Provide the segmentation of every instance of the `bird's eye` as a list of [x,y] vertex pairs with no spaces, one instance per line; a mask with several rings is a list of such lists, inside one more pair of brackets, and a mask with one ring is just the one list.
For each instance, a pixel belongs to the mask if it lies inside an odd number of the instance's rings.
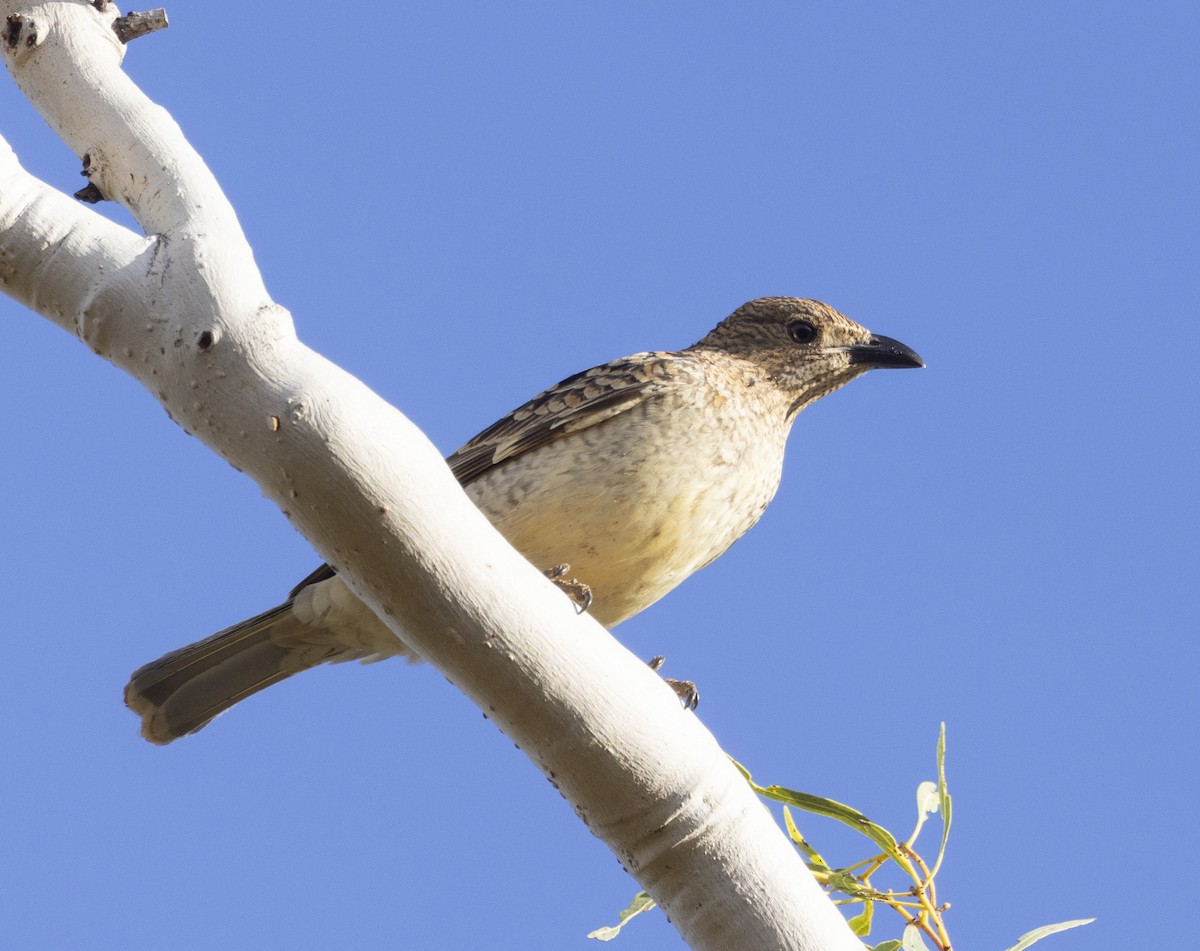
[[786,329],[789,336],[796,344],[808,344],[817,338],[817,328],[811,323],[803,319],[793,321],[787,325]]

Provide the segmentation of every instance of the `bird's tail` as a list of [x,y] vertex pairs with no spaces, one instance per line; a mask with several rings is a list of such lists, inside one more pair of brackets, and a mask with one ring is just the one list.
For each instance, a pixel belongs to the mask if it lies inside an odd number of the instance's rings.
[[294,615],[290,601],[191,645],[172,652],[136,670],[125,690],[125,704],[142,718],[141,734],[149,742],[162,745],[201,729],[217,715],[251,695],[298,672],[331,660],[330,650],[322,650],[304,635],[306,626]]

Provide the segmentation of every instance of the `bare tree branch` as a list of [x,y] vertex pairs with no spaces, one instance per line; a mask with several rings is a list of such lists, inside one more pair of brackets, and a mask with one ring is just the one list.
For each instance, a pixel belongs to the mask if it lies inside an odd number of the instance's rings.
[[209,170],[165,111],[148,100],[119,68],[125,49],[114,31],[115,7],[79,0],[2,1],[0,45],[6,65],[35,106],[82,161],[99,193],[128,207],[146,236],[135,235],[27,175],[7,145],[0,146],[0,288],[139,379],[181,425],[252,478],[391,629],[468,694],[556,785],[591,831],[605,841],[695,948],[861,949],[792,848],[710,735],[649,669],[585,616],[504,541],[462,492],[434,447],[400,412],[296,339],[290,314],[269,298],[236,216]]
[[152,10],[143,12],[132,12],[124,16],[118,17],[112,25],[119,40],[123,43],[127,43],[134,39],[165,28],[169,25],[165,9],[157,8]]

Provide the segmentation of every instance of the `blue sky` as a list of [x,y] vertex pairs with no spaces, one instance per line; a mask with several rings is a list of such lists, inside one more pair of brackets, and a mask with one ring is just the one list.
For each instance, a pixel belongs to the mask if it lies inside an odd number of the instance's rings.
[[[1196,846],[1198,403],[1191,348],[1196,312],[1199,9],[1193,4],[527,3],[386,4],[369,11],[270,0],[248,24],[204,3],[170,6],[171,29],[130,47],[126,68],[175,117],[229,191],[274,296],[293,311],[300,336],[402,408],[447,452],[545,385],[620,354],[689,345],[745,299],[771,294],[818,297],[925,355],[925,372],[872,374],[802,414],[794,430],[782,489],[763,521],[722,560],[615,633],[634,650],[701,684],[700,717],[754,776],[847,801],[900,833],[911,826],[915,785],[932,777],[937,724],[947,721],[956,822],[940,886],[958,948],[1003,950],[1022,932],[1049,921],[1097,915],[1096,925],[1048,940],[1062,951],[1187,945],[1195,928],[1175,907],[1180,869]],[[637,888],[526,759],[432,669],[394,663],[321,669],[271,689],[192,738],[161,750],[142,743],[120,697],[128,673],[143,662],[276,603],[318,560],[255,486],[174,426],[139,386],[45,322],[0,299],[5,331],[0,389],[6,511],[6,662],[0,669],[0,931],[5,947],[121,949],[159,937],[174,949],[587,948],[586,931],[612,920]],[[7,81],[0,84],[0,130],[35,174],[74,192],[79,168]],[[628,951],[682,946],[661,916],[645,916],[615,945]],[[835,863],[866,853],[815,819],[803,828]]]

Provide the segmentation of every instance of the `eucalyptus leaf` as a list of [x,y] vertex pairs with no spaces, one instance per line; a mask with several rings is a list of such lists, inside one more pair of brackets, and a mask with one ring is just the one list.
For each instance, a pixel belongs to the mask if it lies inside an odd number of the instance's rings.
[[1096,918],[1090,918],[1066,921],[1041,927],[1027,933],[1020,938],[1016,945],[1012,946],[1008,951],[1022,951],[1041,939],[1050,935],[1094,922]]
[[601,941],[610,941],[618,935],[625,924],[635,916],[656,907],[655,901],[645,892],[638,892],[627,907],[619,913],[619,923],[614,926],[604,926],[589,933],[586,937]]
[[918,785],[916,797],[919,816],[922,818],[939,811],[941,798],[938,784],[931,781],[924,781]]
[[909,846],[914,843],[928,816],[939,811],[941,801],[938,784],[930,781],[924,781],[919,784],[916,793],[916,799],[918,814],[917,823],[908,841]]
[[862,894],[864,890],[860,882],[852,873],[841,870],[831,870],[826,873],[826,884],[838,891],[851,896]]
[[904,865],[904,859],[900,851],[897,839],[886,829],[870,820],[866,816],[849,806],[835,801],[779,786],[755,787],[756,791],[763,796],[801,809],[811,813],[835,819],[857,830],[872,840],[888,855]]
[[863,911],[849,920],[848,924],[851,930],[855,935],[861,937],[870,934],[873,914],[873,902],[869,900],[864,902]]
[[806,858],[810,867],[815,871],[828,871],[829,867],[823,857],[812,848],[799,830],[794,821],[789,808],[785,805],[783,809],[785,824],[789,837]]
[[931,879],[937,874],[944,857],[951,825],[952,809],[951,797],[948,791],[945,769],[946,741],[946,727],[943,721],[940,728],[937,750],[938,786],[939,805],[943,828],[941,841],[936,859],[930,874]]
[[943,721],[940,726],[939,738],[937,748],[938,791],[942,807],[942,821],[948,827],[950,823],[950,798],[947,785],[945,767],[946,745],[946,725]]
[[751,773],[737,761],[731,759],[736,768],[740,771],[756,794],[819,815],[835,819],[859,831],[880,846],[887,855],[907,869],[907,864],[900,851],[898,841],[889,831],[868,819],[861,813],[851,807],[836,801],[775,785],[763,787],[753,781]]

